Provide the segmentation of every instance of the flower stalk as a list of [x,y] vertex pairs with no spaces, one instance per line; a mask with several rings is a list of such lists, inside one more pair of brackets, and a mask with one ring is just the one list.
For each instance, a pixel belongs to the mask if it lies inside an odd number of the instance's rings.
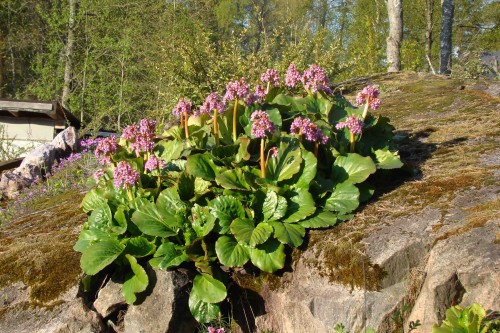
[[237,136],[237,113],[238,97],[236,97],[234,102],[233,115],[233,124],[232,133],[233,141],[236,142]]
[[189,135],[188,126],[188,122],[189,116],[187,112],[184,113],[185,118],[184,125],[185,134],[185,138],[188,139]]
[[213,128],[214,136],[215,138],[216,146],[219,146],[219,138],[218,121],[218,110],[214,108]]
[[355,137],[353,133],[351,131],[350,134],[350,153],[354,153],[355,151]]
[[264,156],[265,156],[265,138],[261,138],[260,153],[260,162],[261,174],[261,178],[265,178],[266,176],[266,160]]

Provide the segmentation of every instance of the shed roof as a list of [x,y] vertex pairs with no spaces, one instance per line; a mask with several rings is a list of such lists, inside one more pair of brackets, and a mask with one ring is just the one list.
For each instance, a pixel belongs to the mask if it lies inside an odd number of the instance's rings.
[[70,112],[66,109],[57,101],[50,102],[23,100],[18,100],[0,99],[0,116],[7,116],[19,118],[20,117],[35,117],[50,118],[56,120],[56,122],[65,121],[67,126],[73,126],[77,128],[81,128],[81,122]]

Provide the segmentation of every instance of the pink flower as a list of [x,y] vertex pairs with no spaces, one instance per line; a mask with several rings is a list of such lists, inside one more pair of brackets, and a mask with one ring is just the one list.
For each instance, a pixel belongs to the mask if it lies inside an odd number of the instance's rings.
[[110,136],[99,141],[95,150],[94,153],[100,164],[103,165],[107,163],[110,163],[110,155],[115,153],[117,148],[117,146],[116,137],[112,136]]
[[222,97],[216,92],[212,92],[206,99],[200,109],[196,114],[198,115],[205,114],[209,115],[213,115],[213,111],[216,110],[220,113],[224,113],[225,104],[223,101]]
[[251,131],[251,135],[256,138],[266,138],[266,132],[271,133],[275,132],[275,125],[271,121],[268,114],[261,110],[255,110],[251,115],[252,126]]
[[367,86],[363,88],[363,90],[359,93],[358,94],[356,98],[356,104],[361,105],[362,105],[368,101],[370,106],[374,111],[380,106],[381,102],[382,101],[378,98],[379,94],[379,90],[373,86],[367,85]]
[[192,105],[190,101],[186,100],[183,98],[181,98],[178,103],[174,108],[172,111],[172,114],[179,118],[183,115],[186,114],[191,114]]
[[277,70],[273,69],[267,69],[266,72],[261,75],[261,81],[264,83],[268,83],[268,82],[274,86],[279,86],[280,84],[279,74]]
[[291,125],[290,132],[292,134],[302,134],[304,138],[308,141],[315,142],[320,142],[325,145],[328,141],[328,137],[324,135],[320,128],[315,124],[311,122],[308,118],[296,117]]
[[149,171],[151,172],[158,169],[158,168],[162,168],[161,169],[166,167],[166,164],[164,160],[157,158],[155,155],[151,155],[147,161],[146,162],[144,168]]
[[242,99],[247,97],[249,93],[249,86],[246,82],[242,77],[239,81],[229,82],[226,86],[226,92],[222,102],[226,103],[229,100],[233,100],[237,98]]
[[130,143],[130,147],[133,152],[135,152],[136,156],[140,156],[140,153],[153,151],[154,145],[154,140],[156,136],[156,123],[157,122],[145,119],[142,119],[139,124],[139,125],[135,123],[126,127],[123,131],[122,138],[126,139]]
[[270,148],[269,152],[273,158],[277,158],[279,153],[278,149],[277,147],[274,147]]
[[225,332],[224,328],[222,328],[216,329],[210,326],[208,328],[208,333],[223,333]]
[[323,69],[315,64],[311,64],[308,70],[304,71],[302,78],[302,81],[306,90],[310,91],[313,93],[320,91],[330,94],[333,92],[329,86],[329,81]]
[[105,173],[103,169],[99,169],[94,172],[93,177],[97,183],[99,183],[101,179],[101,178],[105,176]]
[[113,173],[115,187],[120,188],[120,187],[125,189],[135,184],[139,179],[139,173],[135,170],[134,170],[130,164],[124,161],[120,161],[117,165]]
[[294,88],[297,84],[297,83],[301,81],[301,76],[300,72],[296,69],[296,67],[293,63],[291,64],[290,64],[286,74],[286,78],[285,82],[286,86]]
[[362,120],[358,118],[354,115],[352,115],[352,116],[346,119],[346,121],[338,123],[335,128],[339,130],[347,127],[351,133],[355,135],[359,135],[362,133],[362,129],[364,124]]
[[265,99],[266,95],[266,88],[265,88],[262,86],[259,85],[255,87],[255,91],[253,94],[249,94],[245,102],[247,106],[248,106],[255,102],[260,103]]

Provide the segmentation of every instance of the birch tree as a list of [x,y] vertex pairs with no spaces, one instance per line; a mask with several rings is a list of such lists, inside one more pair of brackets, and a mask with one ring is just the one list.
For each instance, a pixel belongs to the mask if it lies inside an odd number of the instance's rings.
[[400,50],[403,37],[403,21],[402,0],[386,0],[389,22],[389,34],[387,38],[387,54],[388,72],[395,72],[401,70],[401,65]]

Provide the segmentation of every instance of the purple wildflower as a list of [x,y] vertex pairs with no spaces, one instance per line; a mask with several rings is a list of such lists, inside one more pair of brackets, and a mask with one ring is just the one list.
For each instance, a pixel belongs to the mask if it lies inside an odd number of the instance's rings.
[[304,138],[308,141],[315,142],[320,142],[325,145],[328,141],[328,137],[324,135],[319,127],[307,118],[296,117],[292,123],[290,130],[291,134],[302,134]]
[[274,86],[279,86],[280,84],[279,74],[277,70],[273,69],[267,69],[266,72],[261,75],[261,81],[264,83],[269,83],[273,85]]
[[206,114],[208,115],[212,115],[213,117],[213,112],[216,108],[219,114],[224,112],[225,104],[223,101],[222,97],[216,92],[212,92],[206,99],[202,106],[201,107],[196,113],[196,115]]
[[80,145],[83,149],[82,148],[82,152],[88,152],[95,148],[102,139],[103,138],[87,138],[89,139],[82,140],[80,141]]
[[191,114],[192,105],[190,101],[183,99],[185,98],[181,98],[176,106],[173,108],[172,113],[174,115],[179,118],[181,118],[182,115],[187,114]]
[[154,155],[151,155],[147,161],[146,162],[144,168],[149,171],[151,172],[158,169],[159,168],[165,168],[166,166],[166,164],[164,160],[158,158]]
[[293,88],[297,85],[297,83],[301,81],[301,75],[294,64],[290,64],[286,74],[286,78],[285,82],[286,86]]
[[251,135],[256,138],[266,138],[266,132],[273,133],[275,130],[275,125],[271,121],[268,114],[261,110],[255,110],[251,115],[251,121],[253,122],[251,130]]
[[249,94],[245,102],[247,106],[248,106],[255,102],[260,103],[265,99],[266,95],[266,88],[265,88],[262,86],[259,85],[255,87],[255,91],[253,94]]
[[270,148],[269,152],[273,158],[277,158],[279,153],[278,149],[277,147],[274,147]]
[[208,328],[208,333],[223,333],[225,332],[224,328],[220,328],[216,329],[210,326]]
[[100,164],[103,165],[107,163],[110,163],[110,155],[115,153],[117,148],[117,144],[116,137],[112,136],[110,136],[99,141],[95,150],[94,153]]
[[117,165],[113,173],[115,187],[120,188],[120,187],[125,189],[132,185],[134,185],[136,181],[138,181],[139,177],[139,173],[135,170],[134,170],[130,164],[124,161],[120,161]]
[[105,176],[105,173],[103,169],[99,169],[94,172],[93,177],[97,183],[99,183],[101,179],[101,178]]
[[313,93],[317,93],[318,91],[322,91],[331,95],[332,91],[329,86],[329,82],[327,77],[323,69],[315,64],[311,64],[308,70],[304,71],[302,78],[302,81],[306,90],[310,91]]
[[339,130],[347,127],[351,133],[355,135],[359,135],[362,133],[362,129],[364,124],[362,120],[358,118],[354,115],[351,115],[353,116],[347,118],[346,121],[338,123],[335,128]]
[[249,86],[243,78],[241,78],[241,79],[237,81],[229,82],[226,86],[226,92],[222,102],[226,103],[229,100],[233,100],[237,98],[240,99],[247,97],[249,93]]
[[367,102],[368,102],[370,107],[375,111],[380,105],[382,101],[378,98],[379,94],[379,90],[372,86],[368,85],[363,88],[363,90],[357,95],[356,100],[356,104],[361,105],[362,105]]
[[126,139],[130,143],[130,147],[133,152],[135,152],[136,156],[139,156],[141,152],[150,152],[154,147],[154,139],[156,136],[156,123],[157,122],[145,119],[142,119],[139,124],[139,125],[135,123],[126,127],[123,131],[122,138]]

